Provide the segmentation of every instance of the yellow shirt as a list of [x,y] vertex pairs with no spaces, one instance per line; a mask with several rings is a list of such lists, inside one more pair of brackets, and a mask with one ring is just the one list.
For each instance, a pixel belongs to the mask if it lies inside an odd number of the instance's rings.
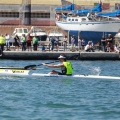
[[5,37],[1,36],[0,37],[0,44],[5,44]]

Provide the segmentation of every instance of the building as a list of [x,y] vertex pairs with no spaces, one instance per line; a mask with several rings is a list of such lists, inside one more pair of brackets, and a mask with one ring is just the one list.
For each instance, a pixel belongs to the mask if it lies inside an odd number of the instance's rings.
[[[54,9],[59,6],[68,5],[72,3],[73,1],[73,0],[0,0],[0,24],[3,25],[22,25],[20,24],[27,25],[36,25],[47,26],[51,26],[55,25],[55,13]],[[74,0],[74,1],[75,4],[79,6],[95,6],[93,5],[99,1],[97,0]],[[110,6],[115,6],[116,2],[117,4],[119,0],[102,0],[102,3],[110,4]]]
[[51,25],[55,25],[55,13],[54,8],[60,5],[61,5],[61,0],[8,0],[0,0],[0,24],[14,25],[24,24],[29,25],[29,24],[34,25],[40,25],[44,26],[44,25],[48,26]]

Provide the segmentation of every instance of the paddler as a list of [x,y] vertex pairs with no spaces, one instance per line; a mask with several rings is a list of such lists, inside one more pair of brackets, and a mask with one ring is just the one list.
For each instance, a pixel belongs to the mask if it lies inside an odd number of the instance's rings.
[[52,74],[65,75],[72,75],[73,71],[73,70],[71,62],[67,61],[65,56],[64,55],[60,55],[58,58],[61,63],[56,65],[52,64],[47,64],[43,63],[43,65],[51,68],[61,68],[61,72],[60,72],[53,70],[48,74]]

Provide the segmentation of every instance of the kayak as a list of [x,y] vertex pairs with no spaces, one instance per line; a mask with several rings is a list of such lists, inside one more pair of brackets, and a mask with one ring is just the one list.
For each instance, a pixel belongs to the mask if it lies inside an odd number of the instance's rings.
[[92,78],[96,79],[94,78],[99,79],[116,79],[120,80],[120,77],[112,76],[106,76],[92,75],[83,74],[73,75],[67,76],[69,75],[63,75],[49,74],[37,73],[33,73],[29,70],[22,70],[24,69],[21,70],[17,69],[19,70],[15,69],[0,69],[0,75],[3,76],[34,76],[38,77],[36,76],[43,77],[53,77],[68,78],[73,78],[71,77],[76,78]]

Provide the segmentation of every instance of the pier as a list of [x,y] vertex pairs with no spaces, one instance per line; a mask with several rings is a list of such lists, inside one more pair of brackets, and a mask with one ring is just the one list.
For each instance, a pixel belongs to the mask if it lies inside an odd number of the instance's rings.
[[48,52],[35,51],[29,52],[31,51],[4,51],[2,57],[1,55],[0,59],[5,59],[20,60],[56,60],[60,54],[64,54],[69,60],[118,60],[120,59],[118,54],[114,52],[81,52],[75,51],[77,52],[65,51],[67,52],[59,51],[60,52],[52,51],[54,52],[50,51],[51,52],[47,51]]

